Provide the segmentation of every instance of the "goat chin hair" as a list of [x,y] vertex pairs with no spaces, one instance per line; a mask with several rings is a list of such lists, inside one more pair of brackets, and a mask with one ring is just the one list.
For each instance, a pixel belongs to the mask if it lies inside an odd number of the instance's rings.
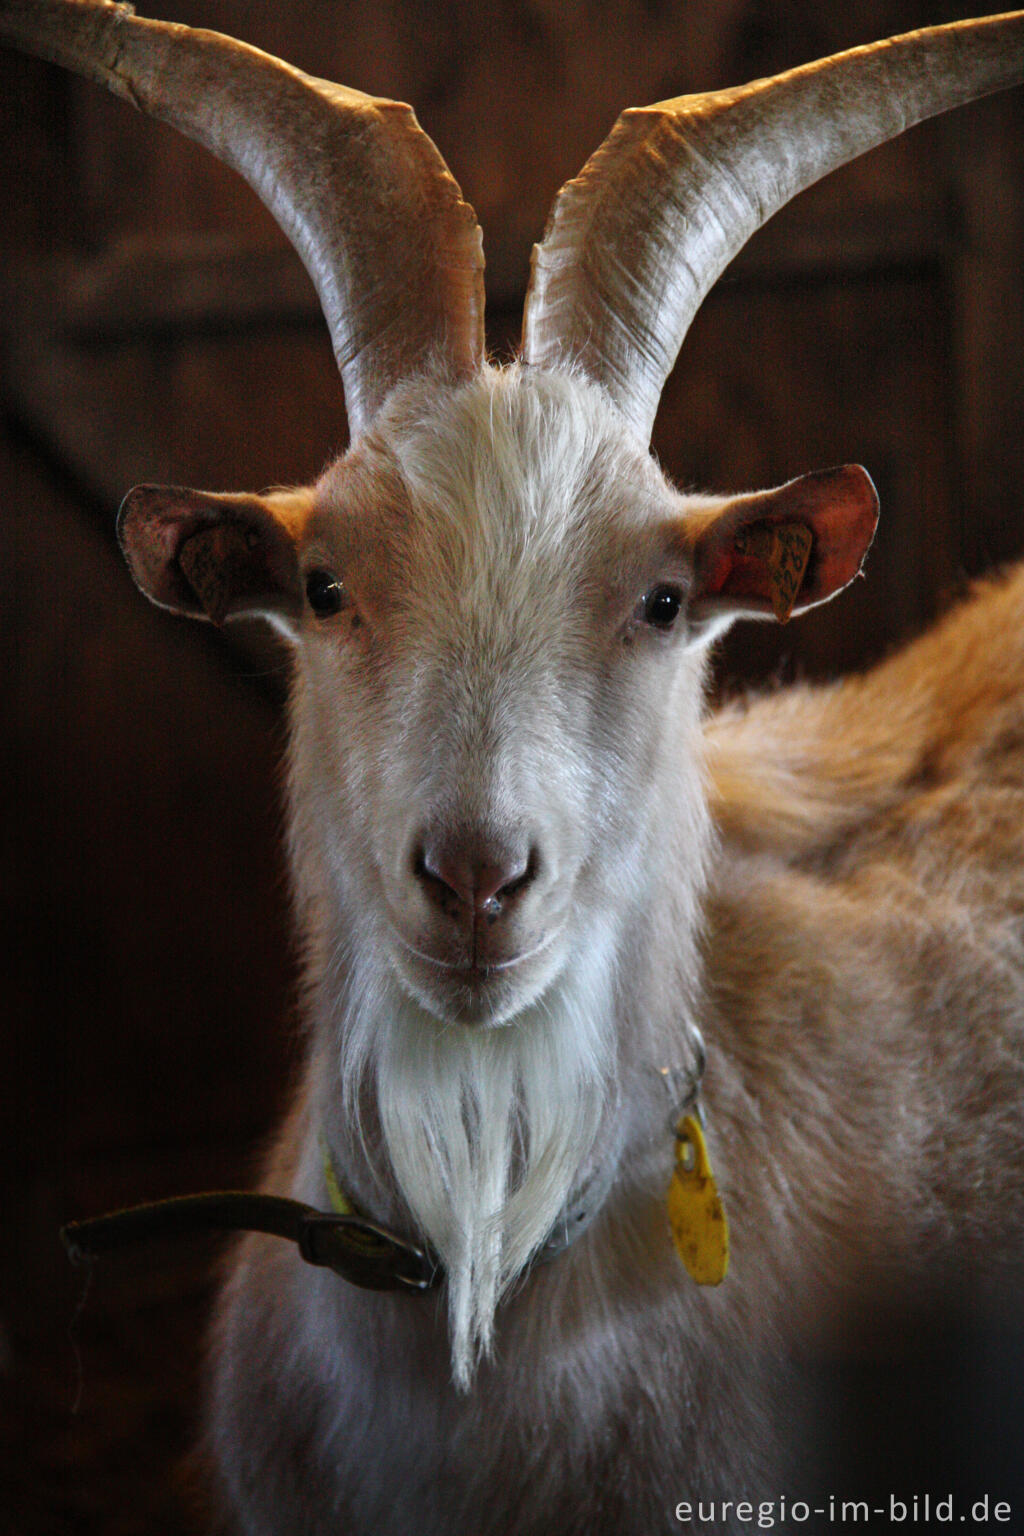
[[349,1123],[363,1136],[368,1103],[372,1106],[387,1164],[413,1222],[446,1269],[454,1383],[467,1391],[480,1360],[491,1353],[495,1309],[547,1237],[576,1184],[592,1165],[607,1111],[614,1107],[617,1060],[613,1004],[614,935],[595,933],[584,963],[562,976],[543,998],[517,1016],[515,1027],[477,1028],[434,1020],[375,966],[350,991],[340,1046],[340,1068]]

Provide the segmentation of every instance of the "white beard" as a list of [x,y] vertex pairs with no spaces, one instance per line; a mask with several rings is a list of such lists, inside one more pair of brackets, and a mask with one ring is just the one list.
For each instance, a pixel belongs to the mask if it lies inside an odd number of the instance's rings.
[[349,1125],[358,1127],[367,1088],[376,1104],[384,1150],[398,1188],[417,1226],[446,1271],[454,1380],[463,1391],[470,1386],[477,1362],[492,1349],[495,1308],[545,1239],[591,1161],[616,1079],[616,1051],[612,1020],[612,942],[588,938],[586,961],[573,976],[564,976],[510,1024],[492,1029],[440,1024],[396,987],[377,976],[346,1016],[340,1066]]

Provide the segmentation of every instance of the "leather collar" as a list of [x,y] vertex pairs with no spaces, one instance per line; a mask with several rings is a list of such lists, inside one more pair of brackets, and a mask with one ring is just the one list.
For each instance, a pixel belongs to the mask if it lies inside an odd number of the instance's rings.
[[[85,1261],[149,1238],[207,1230],[264,1232],[292,1240],[307,1263],[328,1268],[345,1280],[364,1289],[423,1292],[438,1288],[443,1278],[443,1269],[433,1254],[358,1211],[342,1191],[325,1150],[325,1177],[334,1211],[326,1212],[285,1197],[238,1191],[217,1191],[147,1203],[67,1225],[61,1231],[61,1240],[73,1261]],[[604,1202],[617,1161],[612,1157],[566,1206],[536,1258],[546,1262],[564,1251],[585,1230]]]
[[[61,1239],[72,1260],[83,1261],[147,1238],[206,1230],[264,1232],[292,1240],[308,1263],[329,1268],[345,1280],[364,1289],[424,1292],[438,1288],[444,1271],[434,1255],[359,1212],[341,1188],[324,1140],[320,1141],[325,1181],[334,1210],[328,1213],[285,1197],[238,1191],[216,1191],[144,1204],[67,1225],[61,1230]],[[533,1262],[548,1262],[566,1250],[586,1230],[604,1203],[620,1159],[618,1144],[565,1206]],[[697,1103],[704,1062],[701,1042],[696,1071],[688,1074],[684,1108]],[[662,1074],[671,1097],[680,1102],[673,1083],[681,1074],[663,1068]]]

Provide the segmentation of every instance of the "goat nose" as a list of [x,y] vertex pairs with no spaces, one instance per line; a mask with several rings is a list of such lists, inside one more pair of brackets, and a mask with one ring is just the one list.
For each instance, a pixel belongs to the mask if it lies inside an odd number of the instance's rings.
[[420,845],[415,864],[417,874],[431,900],[443,908],[450,908],[454,899],[464,911],[487,916],[498,916],[505,901],[518,894],[535,876],[538,861],[534,850],[527,848],[506,848],[482,842],[438,841],[425,840]]

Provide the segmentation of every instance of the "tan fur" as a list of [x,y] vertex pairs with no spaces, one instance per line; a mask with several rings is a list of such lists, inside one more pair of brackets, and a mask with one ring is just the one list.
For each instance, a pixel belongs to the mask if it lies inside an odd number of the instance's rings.
[[973,791],[985,791],[992,779],[1012,781],[1022,746],[1017,734],[1021,726],[1020,682],[1024,669],[1024,581],[1016,573],[985,583],[920,639],[865,675],[828,687],[792,687],[749,703],[725,707],[708,722],[707,737],[712,811],[719,826],[741,847],[799,861],[830,858],[862,844],[872,827],[880,831],[934,813],[942,798],[972,792],[972,824],[984,813],[973,804]]
[[814,1263],[851,1279],[859,1262],[925,1281],[965,1264],[990,1273],[1021,1257],[1024,1192],[1021,1175],[1024,1009],[1024,570],[982,585],[928,634],[871,672],[828,688],[796,688],[720,712],[707,724],[712,810],[724,836],[709,913],[709,993],[746,1080],[755,1082],[762,1151],[799,1190],[816,1233]]

